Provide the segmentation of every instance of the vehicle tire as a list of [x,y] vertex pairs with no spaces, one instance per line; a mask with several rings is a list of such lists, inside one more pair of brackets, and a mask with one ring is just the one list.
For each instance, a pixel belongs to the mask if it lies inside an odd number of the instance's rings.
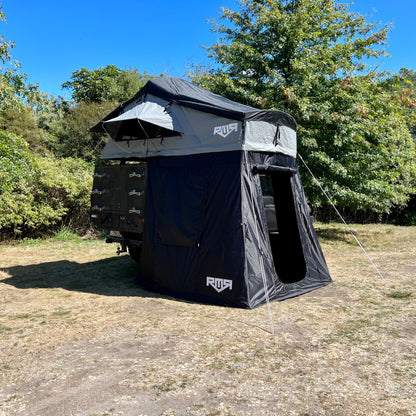
[[129,253],[132,258],[135,262],[139,263],[140,259],[141,251],[141,246],[135,246],[129,245],[128,248]]

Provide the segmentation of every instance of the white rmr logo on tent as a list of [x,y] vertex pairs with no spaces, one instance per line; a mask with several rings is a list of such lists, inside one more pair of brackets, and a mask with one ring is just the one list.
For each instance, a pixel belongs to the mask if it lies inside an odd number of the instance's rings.
[[226,289],[232,290],[232,280],[219,278],[211,277],[207,277],[206,280],[206,286],[210,286],[216,290],[219,293]]
[[218,126],[214,127],[214,135],[218,135],[217,134],[225,138],[233,131],[237,132],[238,130],[238,123],[229,123],[231,124],[220,126]]

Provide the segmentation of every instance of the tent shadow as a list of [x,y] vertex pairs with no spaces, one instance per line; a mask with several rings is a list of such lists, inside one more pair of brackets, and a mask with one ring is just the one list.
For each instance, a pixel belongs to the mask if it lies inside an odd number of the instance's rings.
[[148,291],[134,284],[134,280],[136,275],[136,265],[129,256],[116,256],[111,258],[85,263],[79,263],[72,261],[64,260],[20,266],[15,266],[1,269],[10,276],[2,280],[2,283],[10,285],[20,289],[47,288],[61,288],[66,290],[98,294],[108,296],[130,296],[164,298],[170,297]]

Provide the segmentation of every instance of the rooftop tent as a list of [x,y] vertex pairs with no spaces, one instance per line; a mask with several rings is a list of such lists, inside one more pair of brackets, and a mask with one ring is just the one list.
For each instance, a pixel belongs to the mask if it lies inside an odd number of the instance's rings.
[[290,115],[280,111],[260,110],[237,103],[176,78],[164,77],[151,80],[131,99],[114,110],[94,127],[93,131],[107,131],[111,136],[103,151],[102,158],[143,160],[147,162],[146,200],[142,252],[139,267],[140,282],[149,289],[187,299],[225,305],[252,308],[271,300],[283,300],[321,287],[331,282],[327,266],[312,224],[296,163],[296,122]]

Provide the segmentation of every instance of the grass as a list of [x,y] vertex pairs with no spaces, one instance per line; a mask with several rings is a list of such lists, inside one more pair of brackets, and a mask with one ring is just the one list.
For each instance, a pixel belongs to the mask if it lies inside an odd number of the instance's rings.
[[96,236],[84,237],[74,232],[71,227],[63,226],[58,231],[54,232],[54,234],[43,237],[34,238],[26,237],[20,240],[3,241],[0,245],[0,249],[3,247],[7,248],[8,247],[17,246],[23,248],[33,248],[40,247],[54,243],[66,243],[74,247],[81,245],[92,244],[97,241],[105,240],[105,234],[100,234]]
[[398,291],[394,290],[386,295],[389,296],[389,297],[397,299],[408,299],[412,297],[413,295],[413,293],[409,291]]
[[26,319],[33,318],[34,315],[30,313],[23,313],[19,314],[13,315],[8,318],[12,319]]
[[[398,240],[404,237],[407,242],[411,237],[411,232],[409,231],[416,227],[401,227],[392,225],[374,224],[350,224],[349,226],[351,230],[361,243],[375,248],[388,248],[394,246],[398,243]],[[341,242],[349,245],[358,246],[358,245],[347,226],[341,223],[332,223],[328,224],[320,223],[313,224],[319,237],[328,244],[341,246],[345,249],[344,244],[340,245]]]
[[[116,245],[105,244],[102,240],[85,240],[65,233],[54,239],[0,246],[0,290],[2,294],[2,309],[0,315],[0,363],[0,413],[15,414],[19,408],[33,409],[33,414],[41,414],[47,407],[63,414],[74,402],[87,407],[70,409],[76,414],[106,415],[141,414],[206,416],[211,415],[320,415],[324,416],[416,414],[412,393],[416,387],[415,381],[416,306],[414,300],[416,273],[416,227],[398,227],[387,225],[351,225],[354,231],[393,289],[386,286],[343,225],[317,223],[316,228],[334,283],[309,294],[270,305],[276,336],[271,335],[266,305],[251,311],[186,302],[152,293],[134,286],[135,266],[127,255],[116,256]],[[47,402],[52,385],[54,397],[62,397],[62,402]],[[9,399],[14,391],[23,392],[17,397]],[[97,396],[97,392],[107,399],[102,404]]]
[[70,241],[72,242],[81,240],[81,237],[77,234],[73,232],[70,228],[66,227],[63,227],[54,235],[53,240],[59,242],[66,242]]
[[13,329],[9,327],[2,325],[0,325],[0,334],[5,334],[11,332]]
[[52,315],[53,316],[57,317],[61,317],[69,315],[72,312],[70,311],[55,311],[57,312],[53,312]]

